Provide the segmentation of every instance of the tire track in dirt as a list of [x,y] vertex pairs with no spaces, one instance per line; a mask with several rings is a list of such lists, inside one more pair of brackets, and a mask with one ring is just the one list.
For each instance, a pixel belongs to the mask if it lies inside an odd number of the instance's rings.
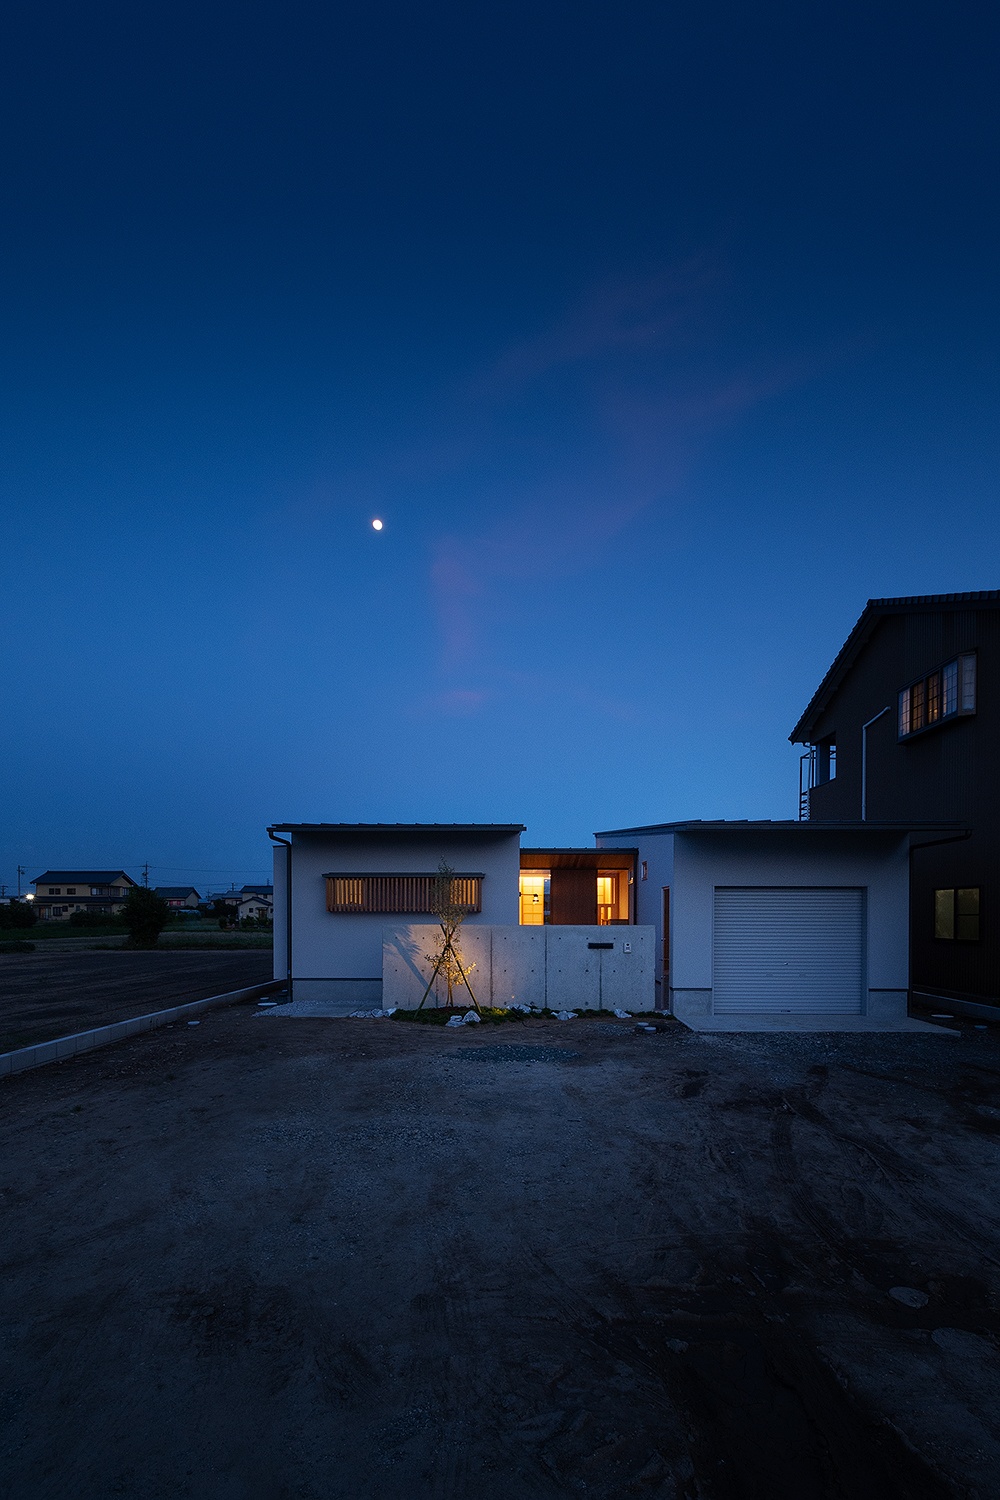
[[[932,1220],[951,1237],[956,1237],[992,1266],[1000,1268],[997,1250],[1000,1226],[990,1220],[993,1235],[984,1234],[963,1215],[928,1197],[926,1177],[916,1172],[902,1156],[890,1146],[839,1127],[807,1100],[788,1093],[784,1097],[786,1112],[776,1117],[773,1137],[776,1161],[790,1191],[807,1219],[811,1217],[818,1230],[821,1219],[832,1225],[830,1217],[815,1201],[798,1171],[791,1145],[791,1116],[795,1115],[822,1131],[828,1138],[868,1159],[893,1189],[922,1217]],[[843,1239],[833,1225],[831,1247],[836,1249],[835,1240]]]

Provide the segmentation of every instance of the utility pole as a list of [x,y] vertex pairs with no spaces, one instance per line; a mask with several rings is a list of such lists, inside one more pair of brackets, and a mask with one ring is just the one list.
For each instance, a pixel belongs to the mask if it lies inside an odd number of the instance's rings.
[[5,884],[0,883],[0,900],[5,899],[6,895],[6,890],[7,888]]
[[149,870],[149,865],[147,861],[143,867],[143,883],[144,887],[148,888],[149,884],[148,874]]
[[21,877],[27,873],[25,867],[18,865],[17,868],[17,890],[18,900],[20,900],[21,894]]

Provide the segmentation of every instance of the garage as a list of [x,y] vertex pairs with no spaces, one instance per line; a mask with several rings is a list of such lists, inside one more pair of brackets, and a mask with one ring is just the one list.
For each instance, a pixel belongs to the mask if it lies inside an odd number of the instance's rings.
[[865,996],[865,890],[857,887],[772,887],[715,887],[713,942],[713,993],[715,1014],[861,1015]]
[[632,846],[638,850],[636,921],[655,927],[660,959],[658,1004],[693,1029],[726,1032],[919,1030],[927,1024],[908,1015],[909,855],[913,835],[953,836],[953,825],[910,826],[890,823],[823,824],[813,821],[690,821],[602,832],[610,847]]

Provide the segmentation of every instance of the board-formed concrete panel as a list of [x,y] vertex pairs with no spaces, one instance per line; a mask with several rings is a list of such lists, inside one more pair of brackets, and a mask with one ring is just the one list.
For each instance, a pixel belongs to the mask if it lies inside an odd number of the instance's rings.
[[[607,950],[597,950],[601,961],[599,992],[603,1009],[654,1010],[654,988],[656,941],[653,927],[612,927],[614,947]],[[636,996],[647,997],[641,1005],[637,1003]]]
[[[480,1006],[532,1005],[553,1010],[614,1009],[645,1011],[654,1009],[655,930],[651,927],[537,926],[482,926],[463,927],[458,945],[465,961],[475,965],[470,974],[470,983]],[[415,1008],[420,1002],[431,971],[437,928],[428,924],[409,924],[384,931],[382,1002],[385,1008]],[[438,982],[425,1003],[446,1004],[445,987]],[[466,997],[462,989],[453,997],[459,1005]]]
[[497,926],[493,928],[492,961],[493,965],[491,990],[494,1006],[503,1007],[518,1004],[544,1008],[547,1002],[546,998],[545,927]]

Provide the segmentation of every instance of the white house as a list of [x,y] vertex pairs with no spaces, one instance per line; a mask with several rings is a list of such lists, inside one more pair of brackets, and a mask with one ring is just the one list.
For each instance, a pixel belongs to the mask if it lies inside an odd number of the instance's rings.
[[744,1029],[750,1025],[914,1027],[908,1019],[908,858],[915,830],[893,823],[823,824],[811,822],[684,822],[605,831],[592,849],[520,849],[521,825],[276,824],[268,831],[275,843],[275,977],[289,979],[295,998],[322,1002],[333,1014],[382,1004],[417,1005],[425,986],[436,923],[429,902],[442,860],[452,869],[467,910],[462,950],[475,964],[479,1003],[508,1004],[515,1000],[560,1007],[596,1006],[667,1010],[697,1029]]
[[696,1029],[738,1029],[768,1019],[790,1025],[819,1025],[826,1019],[852,1016],[875,1027],[906,1024],[908,992],[908,853],[915,829],[897,824],[790,822],[687,822],[606,831],[595,835],[598,846],[627,839],[638,848],[637,910],[639,921],[655,926],[659,954],[658,1005]]
[[464,881],[469,908],[466,925],[518,925],[521,824],[275,824],[267,831],[274,841],[275,977],[292,979],[294,998],[324,1001],[343,1011],[381,1005],[384,930],[421,914],[430,925],[434,922],[429,905],[433,882],[443,861]]

